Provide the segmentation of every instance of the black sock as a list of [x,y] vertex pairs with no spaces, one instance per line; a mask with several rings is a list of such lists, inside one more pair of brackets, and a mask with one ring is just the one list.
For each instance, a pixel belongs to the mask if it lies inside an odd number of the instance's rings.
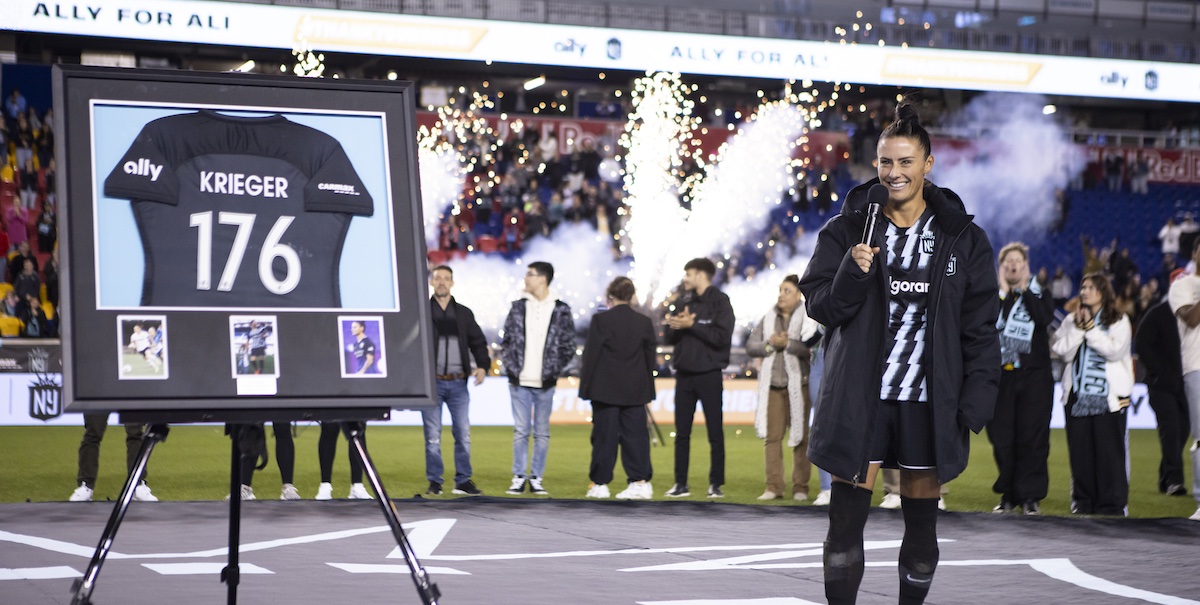
[[870,507],[871,491],[837,480],[831,487],[831,499],[829,509],[830,526],[824,546],[824,573],[826,597],[830,605],[854,605],[864,570],[863,532]]
[[936,532],[938,498],[908,498],[902,496],[902,510],[905,522],[905,531],[899,555],[900,605],[919,605],[923,603],[929,591],[939,557]]

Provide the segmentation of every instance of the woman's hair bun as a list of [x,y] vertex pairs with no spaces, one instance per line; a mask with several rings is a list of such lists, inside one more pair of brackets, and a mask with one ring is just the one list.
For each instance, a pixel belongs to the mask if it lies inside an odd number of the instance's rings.
[[913,120],[920,124],[919,115],[915,107],[911,103],[904,102],[896,106],[896,117],[897,121],[906,120]]

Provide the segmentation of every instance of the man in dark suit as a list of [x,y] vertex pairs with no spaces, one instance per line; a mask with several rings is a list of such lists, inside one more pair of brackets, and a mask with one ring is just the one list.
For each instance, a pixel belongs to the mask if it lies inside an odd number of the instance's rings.
[[581,398],[591,400],[593,408],[592,455],[589,476],[591,483],[587,497],[607,498],[610,493],[607,484],[612,481],[619,442],[623,465],[629,484],[627,489],[617,494],[617,499],[648,499],[652,498],[650,448],[645,405],[655,398],[653,374],[656,363],[656,334],[652,321],[632,308],[630,304],[635,294],[634,284],[628,277],[618,277],[608,287],[607,298],[610,309],[595,315],[591,322],[583,356],[579,393]]

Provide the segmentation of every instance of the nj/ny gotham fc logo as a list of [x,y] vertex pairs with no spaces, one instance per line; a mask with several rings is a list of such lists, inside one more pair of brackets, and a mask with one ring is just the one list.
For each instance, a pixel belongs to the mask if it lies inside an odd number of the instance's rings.
[[49,354],[41,349],[35,349],[29,353],[30,372],[36,375],[36,381],[29,385],[29,416],[46,422],[63,414],[62,402],[62,390],[61,385],[49,372],[48,364]]

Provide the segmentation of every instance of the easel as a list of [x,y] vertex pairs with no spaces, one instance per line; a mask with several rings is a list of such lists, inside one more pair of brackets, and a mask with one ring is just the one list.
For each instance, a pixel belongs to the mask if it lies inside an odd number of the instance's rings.
[[394,505],[388,497],[363,441],[365,421],[389,418],[390,410],[385,408],[358,408],[354,409],[288,410],[235,410],[208,412],[120,412],[120,422],[150,424],[134,464],[83,578],[74,581],[72,605],[93,605],[90,599],[102,566],[113,544],[116,534],[132,500],[134,491],[143,475],[151,453],[157,444],[165,440],[169,431],[168,424],[225,422],[230,424],[231,451],[229,544],[227,566],[222,570],[221,581],[227,585],[227,605],[236,605],[238,586],[240,582],[239,551],[241,512],[241,449],[239,442],[243,426],[265,421],[304,421],[341,422],[348,441],[359,457],[368,480],[377,495],[377,500],[408,565],[419,596],[424,605],[436,605],[441,595],[436,585],[431,582],[404,533]]

